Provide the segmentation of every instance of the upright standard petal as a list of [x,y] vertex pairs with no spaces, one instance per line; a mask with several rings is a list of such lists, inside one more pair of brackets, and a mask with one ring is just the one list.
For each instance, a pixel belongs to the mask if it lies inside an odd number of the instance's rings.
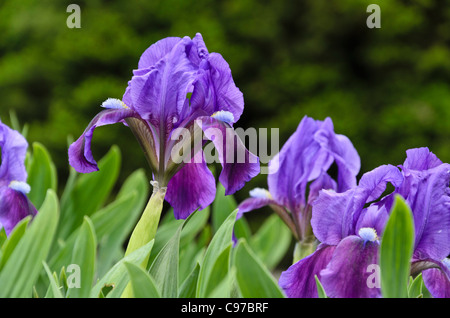
[[[413,212],[415,231],[415,257],[420,259],[425,258],[431,258],[437,260],[447,257],[450,253],[450,190],[449,186],[450,180],[450,164],[441,164],[437,166],[434,164],[429,164],[430,161],[423,156],[424,162],[421,166],[417,161],[415,167],[425,167],[426,170],[415,170],[407,168],[403,165],[403,173],[405,176],[405,181],[397,191],[404,197],[410,206]],[[431,160],[436,163],[435,159]]]
[[191,162],[187,163],[173,176],[169,182],[165,198],[174,209],[174,214],[176,219],[185,219],[198,208],[203,209],[210,205],[215,198],[216,190],[215,178],[207,166],[204,160],[202,152],[199,152],[193,157]]
[[26,182],[27,176],[26,168],[24,164],[28,146],[26,139],[18,132],[12,129],[0,122],[0,142],[1,154],[0,177],[0,186],[8,186],[11,181],[17,181]]
[[279,284],[289,298],[317,298],[318,294],[316,285],[315,276],[317,275],[320,281],[322,281],[321,271],[326,268],[326,267],[330,261],[336,246],[319,245],[318,249],[314,253],[290,266],[287,270],[282,273],[279,280]]
[[81,173],[87,173],[97,171],[98,167],[91,150],[91,143],[94,131],[98,127],[121,122],[125,119],[131,117],[139,118],[139,115],[134,111],[128,108],[116,109],[113,108],[102,111],[96,115],[85,130],[83,134],[70,146],[68,152],[70,165],[76,170]]
[[230,195],[241,189],[243,186],[260,172],[259,158],[247,150],[242,141],[229,124],[211,117],[204,116],[197,119],[196,122],[202,129],[207,139],[212,141],[218,153],[219,160],[222,166],[222,170],[219,176],[219,180],[225,188],[225,195]]

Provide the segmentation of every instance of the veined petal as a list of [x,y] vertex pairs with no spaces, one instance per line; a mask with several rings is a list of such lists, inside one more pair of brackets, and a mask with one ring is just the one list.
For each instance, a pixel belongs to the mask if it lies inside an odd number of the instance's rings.
[[384,165],[364,174],[361,179],[358,186],[343,193],[337,193],[333,191],[325,190],[321,191],[318,198],[312,203],[313,209],[311,223],[314,233],[320,242],[332,245],[338,244],[340,240],[350,235],[356,234],[356,227],[366,204],[379,197],[385,189],[388,182],[390,182],[395,186],[399,186],[404,178],[396,167],[389,165]]
[[356,186],[356,177],[359,172],[361,164],[359,155],[348,137],[343,135],[335,134],[331,119],[326,118],[321,128],[315,133],[314,138],[320,145],[322,148],[327,150],[329,154],[333,157],[338,167],[338,192],[343,192],[355,186]]
[[209,115],[219,111],[225,111],[230,112],[233,116],[233,123],[237,122],[242,114],[244,107],[244,100],[242,92],[237,88],[233,79],[229,65],[219,53],[210,53],[207,58],[200,66],[199,74],[193,85],[193,90],[191,98],[191,106],[193,111],[203,109]]
[[426,287],[430,292],[434,298],[450,298],[450,259],[446,258],[441,262],[437,262],[439,268],[433,268],[422,271],[422,276]]
[[318,122],[313,119],[305,116],[300,123],[295,133],[289,138],[280,151],[269,163],[268,187],[275,200],[286,207],[293,213],[299,210],[306,205],[306,187],[308,183],[320,176],[323,171],[326,172],[332,163],[332,158],[327,151],[323,150],[317,142],[312,138],[318,129]]
[[30,201],[25,194],[20,191],[17,191],[10,187],[6,186],[2,186],[0,189],[0,223],[4,228],[8,236],[15,226],[24,218],[30,215],[33,216],[37,214],[37,210]]
[[336,247],[334,246],[320,245],[314,253],[304,258],[292,265],[280,275],[279,284],[289,298],[317,298],[318,295],[315,278],[316,274],[321,282],[322,281],[321,272],[328,264]]
[[94,117],[84,132],[69,148],[69,162],[71,166],[75,168],[78,172],[85,173],[93,172],[98,170],[97,164],[92,154],[91,147],[91,143],[94,131],[98,127],[120,122],[127,118],[132,117],[139,118],[138,114],[132,110],[123,108],[124,109],[107,109],[102,111]]
[[406,151],[407,157],[403,165],[403,167],[409,170],[416,170],[420,171],[434,168],[442,164],[442,161],[426,147],[421,147],[423,148],[418,148],[410,149]]
[[325,269],[321,271],[321,282],[328,296],[332,298],[374,298],[381,297],[381,290],[375,286],[371,286],[369,283],[371,273],[370,266],[378,264],[378,254],[379,246],[378,242],[364,241],[361,237],[355,236],[348,236],[339,243],[334,252],[329,263]]
[[198,208],[203,209],[210,205],[215,198],[216,190],[215,178],[207,166],[202,152],[198,152],[192,159],[191,162],[185,164],[169,181],[165,198],[174,209],[174,214],[176,219],[185,219]]
[[211,117],[204,116],[197,119],[196,122],[202,129],[206,137],[213,142],[214,146],[218,153],[222,169],[219,180],[225,188],[225,195],[230,195],[241,189],[243,186],[260,172],[259,158],[247,150],[239,137],[235,132],[233,128],[226,123]]
[[413,170],[403,167],[403,173],[405,176],[405,181],[397,191],[406,199],[412,210],[414,219],[415,231],[415,257],[420,259],[425,258],[442,259],[450,254],[450,190],[449,186],[450,180],[450,164],[440,164],[429,169],[421,171],[417,170]]
[[0,177],[0,186],[8,186],[10,182],[14,180],[19,181],[26,182],[27,178],[27,174],[24,162],[25,160],[28,144],[25,138],[18,132],[12,129],[0,122],[0,142],[1,154]]
[[144,52],[141,56],[138,65],[138,69],[144,69],[149,68],[153,66],[160,60],[166,56],[173,48],[176,44],[182,40],[181,38],[177,37],[169,37],[162,39],[153,44],[147,49]]

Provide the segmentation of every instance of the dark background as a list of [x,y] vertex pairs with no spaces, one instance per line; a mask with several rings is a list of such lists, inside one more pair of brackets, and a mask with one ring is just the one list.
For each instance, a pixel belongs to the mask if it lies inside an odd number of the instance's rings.
[[[304,115],[323,120],[327,116],[332,118],[337,133],[348,135],[361,157],[363,173],[385,163],[400,164],[404,161],[406,149],[427,145],[444,162],[450,162],[450,2],[445,0],[366,0],[311,0],[295,1],[261,0],[199,1],[149,0],[99,1],[0,0],[0,119],[10,125],[10,110],[14,111],[21,124],[28,124],[28,142],[39,141],[48,148],[57,166],[62,187],[68,174],[67,151],[68,138],[78,138],[94,115],[100,111],[100,104],[108,97],[121,98],[140,56],[144,50],[159,39],[170,36],[191,37],[200,31],[210,52],[220,52],[229,63],[236,84],[244,94],[245,110],[236,127],[279,128],[281,146],[295,130]],[[147,166],[143,155],[130,130],[120,124],[98,128],[95,134],[93,151],[96,159],[100,159],[112,144],[118,144],[123,154],[122,180],[136,169]],[[81,29],[70,29],[66,26],[67,6],[73,2],[81,7]],[[381,7],[381,29],[368,29],[366,7],[373,2]],[[259,175],[235,195],[238,202],[246,198],[250,189],[257,186],[266,187],[266,176]]]

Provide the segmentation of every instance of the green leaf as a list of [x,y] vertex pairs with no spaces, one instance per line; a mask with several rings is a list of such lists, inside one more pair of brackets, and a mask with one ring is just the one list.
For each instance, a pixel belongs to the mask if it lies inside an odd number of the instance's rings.
[[82,271],[80,278],[80,284],[79,288],[68,288],[67,297],[74,298],[87,298],[91,290],[95,274],[95,268],[96,250],[97,246],[94,226],[91,220],[86,216],[82,225],[78,233],[76,241],[73,250],[71,264],[77,265]]
[[388,298],[408,298],[408,283],[410,272],[410,261],[413,253],[414,237],[414,227],[412,213],[410,208],[401,196],[397,195],[395,201],[391,214],[385,228],[381,242],[380,253],[380,268],[382,296]]
[[167,243],[152,263],[149,271],[160,291],[163,298],[176,298],[178,294],[178,277],[179,255],[179,247],[181,231],[184,225],[181,225],[173,237]]
[[106,286],[112,286],[110,292],[105,296],[111,298],[117,298],[121,296],[127,285],[129,281],[129,277],[128,272],[124,263],[126,262],[131,263],[136,265],[140,265],[149,255],[153,245],[153,240],[148,243],[140,248],[129,254],[116,263],[95,285],[91,290],[90,297],[95,298],[100,296],[102,289]]
[[200,265],[198,262],[197,264],[190,274],[187,277],[180,287],[178,297],[181,298],[195,298],[196,292],[197,282],[200,269]]
[[131,263],[125,262],[126,267],[129,275],[133,293],[134,298],[160,298],[159,292],[153,279],[145,270],[140,267],[136,265]]
[[275,279],[268,269],[249,247],[245,240],[240,240],[236,249],[234,259],[234,264],[236,268],[236,277],[240,292],[244,298],[283,298],[284,296]]
[[24,235],[29,222],[31,220],[31,216],[28,216],[20,221],[15,227],[6,241],[2,247],[2,256],[0,262],[0,270],[2,269],[12,253],[23,236]]
[[229,246],[232,241],[232,233],[236,218],[237,210],[232,212],[222,224],[213,237],[206,251],[204,258],[202,262],[198,280],[197,293],[196,297],[206,297],[208,289],[209,284],[209,280],[213,273],[212,272],[215,265],[216,261],[221,255]]
[[212,226],[215,233],[232,212],[236,210],[237,204],[233,196],[231,195],[225,196],[225,190],[224,186],[220,183],[218,183],[216,189],[216,195],[215,199],[212,204]]
[[423,296],[422,289],[423,284],[422,273],[420,273],[413,281],[411,277],[411,282],[408,288],[408,298],[416,298],[421,297]]
[[327,298],[327,296],[322,284],[321,283],[316,274],[315,277],[316,285],[318,293],[318,298]]
[[33,291],[33,286],[36,281],[43,266],[42,263],[47,257],[56,229],[58,221],[59,213],[58,199],[53,190],[48,190],[46,198],[40,210],[5,264],[0,274],[0,297],[4,298],[9,297],[15,298],[30,297]]
[[[52,274],[50,269],[46,263],[44,262],[43,261],[43,265],[48,277],[50,284],[50,288],[51,294],[53,298],[63,298],[63,296],[61,292],[61,289],[58,284],[57,280],[53,274]],[[48,294],[46,297],[50,297]]]
[[77,228],[82,224],[85,215],[90,216],[95,212],[101,208],[108,198],[116,182],[120,170],[121,156],[119,148],[113,145],[110,150],[98,163],[99,171],[79,175],[72,188],[67,188],[70,192],[65,194],[64,203],[61,213],[61,223],[59,228],[58,237],[65,239]]
[[292,239],[292,234],[288,228],[277,214],[271,214],[255,234],[250,239],[249,244],[253,250],[270,270],[274,269],[285,255],[290,246]]
[[32,154],[27,161],[27,169],[28,175],[27,182],[30,186],[31,190],[27,196],[37,209],[39,209],[45,198],[48,189],[57,190],[57,175],[56,168],[47,150],[41,143],[36,142],[32,144],[33,150]]

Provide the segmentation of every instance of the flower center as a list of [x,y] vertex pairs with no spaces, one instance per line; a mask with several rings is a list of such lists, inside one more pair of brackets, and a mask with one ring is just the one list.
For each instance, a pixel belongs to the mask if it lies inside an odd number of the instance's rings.
[[358,233],[359,236],[366,242],[368,241],[373,242],[378,239],[377,233],[375,229],[374,228],[364,227],[366,228],[361,228]]
[[101,106],[101,107],[109,109],[128,109],[129,107],[122,101],[118,99],[114,98],[109,98],[103,102]]
[[272,197],[269,191],[265,189],[261,188],[253,188],[249,193],[251,197],[256,198],[263,198],[272,199]]
[[227,123],[231,125],[232,124],[234,123],[234,117],[232,113],[228,111],[218,111],[211,115],[211,117]]
[[11,181],[8,187],[16,191],[20,192],[24,194],[28,194],[30,192],[31,188],[27,183],[19,181]]

